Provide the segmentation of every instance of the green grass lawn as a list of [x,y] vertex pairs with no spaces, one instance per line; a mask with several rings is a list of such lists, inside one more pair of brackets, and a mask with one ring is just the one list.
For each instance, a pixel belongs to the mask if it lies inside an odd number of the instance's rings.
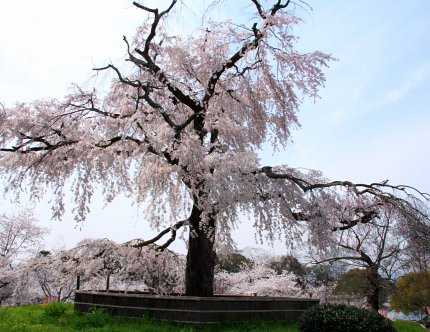
[[[97,332],[139,332],[143,331],[148,332],[165,332],[169,331],[188,332],[200,331],[205,332],[255,332],[259,331],[282,332],[298,332],[298,328],[293,325],[289,325],[285,323],[248,323],[210,326],[205,328],[171,324],[142,320],[111,317],[101,312],[96,312],[85,315],[73,312],[73,305],[46,306],[40,305],[34,306],[26,306],[14,308],[6,308],[0,309],[0,332],[65,332],[74,331]],[[402,322],[396,322],[396,326],[399,332],[423,332],[426,331],[419,326],[412,323]]]

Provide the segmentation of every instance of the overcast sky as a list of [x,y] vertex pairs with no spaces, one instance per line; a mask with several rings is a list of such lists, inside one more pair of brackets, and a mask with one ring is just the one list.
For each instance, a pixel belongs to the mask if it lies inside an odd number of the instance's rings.
[[[421,0],[399,1],[394,5],[392,0],[371,1],[308,0],[313,10],[296,10],[305,21],[297,31],[301,39],[299,46],[302,50],[319,50],[330,53],[338,59],[327,72],[327,83],[320,100],[308,102],[301,109],[300,116],[302,127],[294,133],[293,142],[287,150],[275,154],[266,148],[261,155],[265,164],[289,164],[293,166],[320,169],[330,178],[368,181],[389,179],[396,183],[408,183],[430,192],[429,166],[430,120],[429,100],[430,74],[430,1]],[[126,0],[107,1],[97,0],[0,1],[0,102],[10,106],[16,102],[47,98],[59,98],[67,92],[71,83],[89,84],[91,68],[111,62],[120,63],[124,54],[122,35],[131,36],[144,16]],[[87,221],[77,228],[69,213],[61,223],[50,221],[48,198],[35,207],[35,213],[51,231],[46,247],[70,247],[81,239],[106,237],[118,241],[125,241],[137,237],[149,237],[150,231],[145,224],[145,216],[127,199],[119,199],[105,208],[101,202],[95,203]],[[199,9],[186,4],[181,7],[181,17],[174,22],[174,29],[183,30],[199,23]],[[223,10],[213,11],[214,15],[223,16],[230,12],[233,18],[250,9],[246,0],[240,0]],[[255,246],[253,232],[247,227],[242,227],[235,235],[239,247]],[[12,205],[4,198],[0,212],[10,210]],[[142,3],[161,6],[166,2],[151,0]],[[285,250],[283,245],[277,244],[274,251],[280,253]],[[179,242],[172,248],[183,251],[185,246]],[[202,8],[210,1],[198,1]]]

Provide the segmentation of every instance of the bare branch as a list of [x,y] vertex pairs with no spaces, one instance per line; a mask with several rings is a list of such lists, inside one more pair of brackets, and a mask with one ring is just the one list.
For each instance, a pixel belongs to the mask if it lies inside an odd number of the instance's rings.
[[160,13],[158,9],[151,9],[142,5],[138,4],[137,2],[133,2],[133,4],[139,8],[143,9],[154,14],[154,20],[149,34],[145,42],[144,51],[143,49],[143,54],[148,55],[149,55],[149,53],[150,45],[156,34],[156,30],[160,21],[160,20],[164,15],[168,14],[177,2],[177,0],[173,0],[168,8]]
[[127,46],[128,55],[130,60],[138,66],[150,70],[159,81],[166,86],[169,91],[176,97],[176,99],[196,112],[200,112],[202,108],[199,103],[170,82],[165,74],[150,55],[149,53],[151,44],[156,35],[156,32],[159,24],[162,17],[169,13],[173,8],[177,2],[177,0],[173,0],[168,8],[160,13],[158,9],[152,9],[134,2],[134,5],[155,15],[154,17],[149,34],[146,39],[143,50],[136,48],[135,50],[144,60],[144,61],[135,57],[130,50],[130,46],[125,36],[123,38]]
[[258,0],[251,0],[254,4],[255,5],[260,16],[264,19],[266,19],[266,16],[264,12],[263,8]]
[[[134,80],[132,81],[126,78],[124,78],[118,68],[111,64],[104,67],[98,68],[94,68],[94,70],[99,71],[109,69],[115,70],[119,80],[123,83],[133,87],[142,89],[144,91],[144,95],[138,95],[137,100],[143,99],[153,108],[159,111],[159,112],[162,117],[171,128],[175,130],[179,137],[181,131],[184,129],[191,123],[195,116],[194,114],[191,116],[181,124],[176,124],[166,112],[162,106],[150,97],[150,85],[144,84],[138,80]],[[100,110],[90,109],[104,115],[113,117],[116,116],[105,112],[101,112]]]
[[203,105],[207,105],[207,104],[214,94],[218,81],[225,71],[235,66],[237,62],[238,62],[251,50],[255,49],[258,45],[259,41],[263,38],[263,34],[256,28],[256,24],[254,24],[254,30],[255,38],[251,41],[247,42],[222,65],[220,69],[214,72],[211,76],[208,82],[205,95],[203,98]]
[[162,251],[166,249],[176,238],[176,233],[178,229],[184,226],[188,225],[188,219],[186,219],[178,222],[172,226],[165,229],[159,233],[159,234],[152,238],[148,240],[136,239],[126,242],[124,245],[136,248],[141,248],[148,245],[153,244],[159,240],[164,236],[170,232],[171,234],[170,238],[162,245],[157,248]]
[[109,69],[111,69],[115,71],[120,81],[121,82],[131,86],[137,88],[141,86],[141,82],[137,80],[132,81],[128,79],[123,77],[121,73],[117,67],[111,64],[107,65],[108,66],[97,68],[93,68],[93,70],[98,71],[103,71]]
[[62,147],[69,146],[77,143],[80,141],[75,140],[71,140],[69,141],[62,141],[55,144],[48,145],[44,146],[37,146],[25,148],[24,149],[22,148],[29,144],[28,143],[17,146],[14,146],[10,148],[0,148],[0,151],[4,152],[8,152],[26,154],[34,152],[45,151],[50,151],[58,149]]
[[340,220],[339,222],[344,225],[332,228],[332,231],[341,231],[353,228],[354,227],[359,224],[364,224],[368,223],[375,218],[378,217],[378,212],[374,210],[367,210],[369,211],[364,211],[364,215],[358,218],[351,220]]
[[276,4],[272,7],[271,14],[272,16],[276,14],[279,10],[284,9],[289,5],[291,0],[287,0],[284,4],[282,4],[282,0],[278,0]]
[[363,261],[363,258],[358,256],[342,256],[338,257],[334,257],[316,261],[318,260],[313,261],[312,263],[316,265],[318,264],[329,263],[344,260],[348,260]]
[[158,14],[158,10],[157,8],[153,9],[145,6],[137,2],[133,2],[133,5],[148,12],[150,12],[156,15]]
[[[212,74],[208,82],[205,95],[203,98],[203,105],[207,105],[207,104],[214,94],[218,81],[225,71],[235,66],[239,61],[245,57],[248,52],[257,48],[260,41],[263,39],[264,35],[261,30],[257,28],[257,23],[253,23],[252,30],[254,33],[254,37],[251,41],[244,43],[240,49],[235,53],[216,71]],[[289,5],[290,1],[289,0],[284,4],[282,4],[282,1],[278,1],[273,7],[270,12],[270,15],[273,16],[281,9],[285,8]],[[266,19],[266,15],[264,14],[263,9],[261,5],[258,0],[251,0],[256,7],[258,12],[263,19]],[[265,22],[263,28],[268,27],[270,23]]]

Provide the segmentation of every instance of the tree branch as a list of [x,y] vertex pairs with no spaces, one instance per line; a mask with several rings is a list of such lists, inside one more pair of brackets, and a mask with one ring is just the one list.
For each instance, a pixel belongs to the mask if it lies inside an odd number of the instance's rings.
[[[398,208],[409,209],[429,221],[429,217],[408,201],[384,190],[383,189],[402,192],[409,197],[413,195],[408,190],[418,193],[420,197],[427,201],[430,201],[430,194],[420,191],[414,187],[402,185],[390,185],[387,180],[382,182],[378,182],[369,184],[359,183],[354,183],[350,181],[317,182],[313,183],[298,177],[291,172],[278,173],[273,171],[273,167],[266,166],[252,173],[255,174],[263,174],[272,179],[282,179],[287,180],[299,187],[304,193],[320,189],[324,189],[338,187],[342,187],[350,189],[358,196],[368,194],[378,198],[384,202],[392,204]],[[369,214],[364,216],[366,218],[370,218],[374,215],[369,212]]]
[[258,0],[251,0],[254,4],[260,16],[264,19],[266,19],[266,15],[263,8]]
[[111,69],[115,71],[117,75],[119,80],[123,83],[131,86],[137,88],[141,86],[142,85],[140,81],[138,80],[136,80],[132,81],[128,79],[123,77],[120,71],[117,67],[112,64],[110,64],[104,67],[94,68],[92,69],[95,71],[103,71],[109,69]]
[[[221,67],[221,68],[213,73],[210,78],[207,85],[206,92],[202,100],[203,104],[207,106],[207,104],[214,94],[218,81],[225,71],[233,67],[235,67],[238,62],[245,57],[248,52],[258,47],[259,42],[263,39],[264,35],[261,30],[257,28],[257,23],[253,23],[252,30],[254,33],[254,38],[250,41],[243,44],[241,48],[228,59]],[[278,1],[272,8],[269,15],[274,16],[280,10],[286,8],[289,4],[291,0],[287,0],[285,4],[282,4],[282,1]],[[258,0],[251,0],[256,7],[259,14],[263,19],[267,18],[261,5]],[[263,29],[269,26],[271,23],[265,22],[263,26]],[[248,69],[244,70],[242,74],[248,70],[253,68],[248,66]]]
[[159,240],[164,236],[170,232],[171,234],[170,238],[162,245],[158,246],[157,250],[163,251],[164,250],[172,243],[175,241],[176,237],[176,233],[178,229],[184,226],[188,225],[188,219],[186,219],[178,222],[172,226],[165,229],[159,233],[159,234],[152,238],[148,240],[136,239],[124,243],[124,245],[131,247],[137,248],[141,248],[148,245],[153,244]]
[[342,256],[338,257],[334,257],[322,260],[312,262],[316,265],[318,264],[329,263],[338,261],[343,260],[353,260],[360,261],[364,262],[362,257],[354,256]]
[[139,54],[144,60],[144,61],[135,57],[130,50],[130,46],[125,36],[123,38],[127,46],[128,55],[130,60],[138,66],[144,68],[149,69],[160,82],[166,86],[170,93],[174,95],[178,101],[187,106],[195,112],[200,112],[202,108],[199,103],[170,82],[165,74],[150,55],[150,47],[152,42],[155,37],[158,26],[162,17],[169,13],[173,8],[177,2],[177,0],[173,0],[168,8],[160,13],[158,9],[151,9],[136,2],[132,3],[137,7],[153,14],[154,17],[149,34],[146,39],[143,50],[136,48],[135,52]]
[[282,4],[282,0],[278,0],[276,4],[272,7],[271,14],[272,16],[276,14],[276,12],[282,9],[285,9],[290,4],[291,0],[287,0],[284,4]]

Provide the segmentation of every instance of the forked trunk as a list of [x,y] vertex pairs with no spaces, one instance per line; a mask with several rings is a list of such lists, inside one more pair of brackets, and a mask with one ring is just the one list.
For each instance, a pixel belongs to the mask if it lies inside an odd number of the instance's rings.
[[185,283],[185,293],[189,296],[200,296],[202,297],[213,296],[214,273],[215,261],[214,241],[215,235],[215,218],[211,217],[207,220],[202,221],[202,211],[195,206],[194,205],[190,218],[190,231],[186,266]]

